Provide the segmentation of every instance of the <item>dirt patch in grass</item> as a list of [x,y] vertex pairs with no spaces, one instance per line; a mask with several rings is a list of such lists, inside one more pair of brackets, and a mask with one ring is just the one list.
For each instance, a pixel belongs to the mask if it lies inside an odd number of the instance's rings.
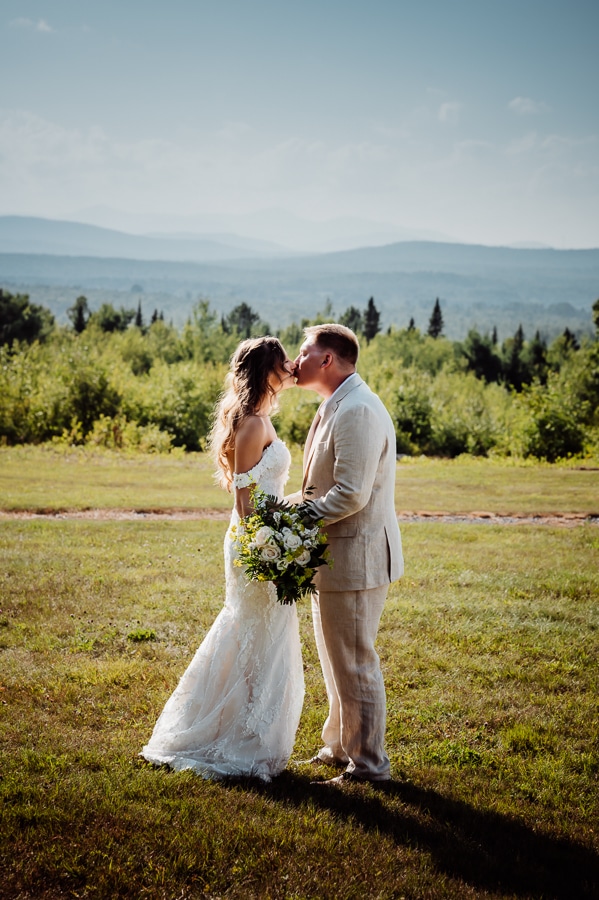
[[231,514],[229,509],[205,508],[194,509],[173,507],[156,509],[149,508],[145,509],[96,508],[90,509],[48,508],[5,510],[0,510],[0,518],[14,519],[43,518],[68,519],[106,520],[127,520],[131,521],[147,519],[197,520],[201,519],[228,520]]
[[[48,508],[0,510],[0,519],[52,518],[57,519],[119,520],[197,520],[206,519],[226,521],[230,516],[230,509],[200,508],[194,509],[173,507],[168,508],[118,509],[103,508],[87,509]],[[518,525],[526,524],[570,527],[585,524],[599,525],[599,515],[590,515],[583,513],[556,513],[546,514],[512,513],[503,515],[485,511],[476,511],[460,514],[438,511],[416,510],[418,511],[399,511],[398,522],[438,522],[507,525],[513,524]]]
[[517,525],[527,524],[536,525],[563,526],[570,527],[585,524],[599,524],[599,515],[589,515],[582,513],[556,513],[546,514],[512,513],[503,515],[484,511],[478,511],[461,514],[455,514],[444,512],[417,511],[415,512],[399,512],[398,517],[399,522],[424,522],[431,521],[453,523],[462,523],[508,525],[512,524]]

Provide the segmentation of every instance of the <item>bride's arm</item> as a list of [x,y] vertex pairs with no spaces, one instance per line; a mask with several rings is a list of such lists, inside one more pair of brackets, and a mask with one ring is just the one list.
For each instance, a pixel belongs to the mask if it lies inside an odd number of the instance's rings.
[[[243,421],[235,436],[234,467],[234,474],[242,474],[248,472],[261,460],[267,438],[267,433],[264,419],[257,416],[251,416]],[[241,518],[250,514],[253,510],[250,497],[250,487],[235,488],[235,508]]]

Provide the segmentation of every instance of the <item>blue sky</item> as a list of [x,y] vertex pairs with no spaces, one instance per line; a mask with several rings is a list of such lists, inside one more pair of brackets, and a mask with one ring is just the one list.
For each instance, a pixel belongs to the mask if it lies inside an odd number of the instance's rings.
[[100,206],[124,213],[190,217],[208,213],[242,214],[276,207],[316,221],[345,215],[446,236],[455,240],[491,244],[536,241],[559,247],[599,247],[599,53],[599,4],[594,0],[421,1],[289,0],[172,0],[168,3],[97,0],[4,0],[0,9],[0,213],[70,218]]

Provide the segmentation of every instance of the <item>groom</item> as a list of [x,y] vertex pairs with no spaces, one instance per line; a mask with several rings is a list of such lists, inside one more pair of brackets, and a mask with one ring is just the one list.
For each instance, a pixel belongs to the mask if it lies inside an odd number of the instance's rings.
[[344,773],[324,783],[339,784],[353,780],[377,782],[390,780],[390,764],[384,748],[386,714],[385,691],[378,655],[373,647],[389,584],[403,573],[401,541],[394,505],[396,442],[392,421],[380,398],[372,392],[355,371],[360,344],[351,330],[336,323],[308,327],[293,370],[299,387],[316,391],[323,399],[312,424],[304,449],[304,473],[302,491],[313,485],[314,492],[306,496],[316,516],[323,518],[334,568],[322,567],[316,572],[312,608],[315,637],[329,701],[329,714],[322,732],[324,745],[312,762],[346,766]]

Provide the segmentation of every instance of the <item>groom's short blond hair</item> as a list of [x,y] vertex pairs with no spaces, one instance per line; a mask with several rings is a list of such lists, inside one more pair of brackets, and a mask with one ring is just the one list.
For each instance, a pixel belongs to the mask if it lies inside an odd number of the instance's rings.
[[310,338],[322,349],[330,350],[346,363],[355,366],[359,355],[359,342],[354,332],[347,327],[336,323],[330,323],[304,327],[305,338]]

